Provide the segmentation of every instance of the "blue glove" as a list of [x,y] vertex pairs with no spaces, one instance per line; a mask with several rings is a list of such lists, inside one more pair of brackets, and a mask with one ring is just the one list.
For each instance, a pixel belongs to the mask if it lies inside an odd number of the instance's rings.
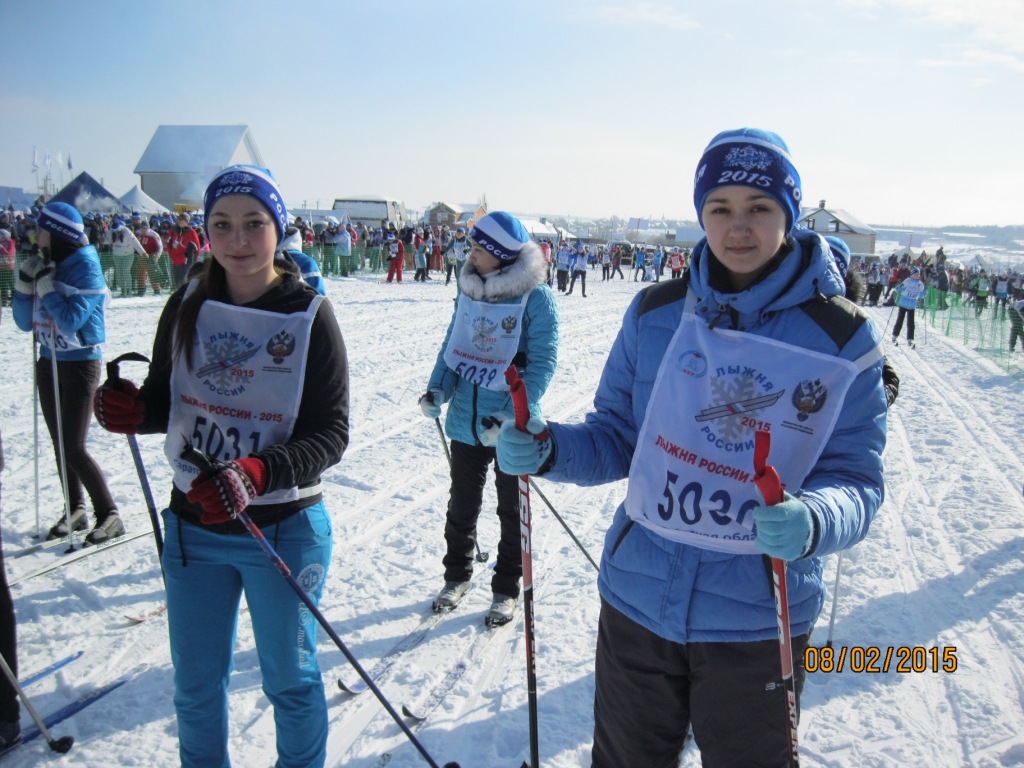
[[497,439],[497,462],[502,472],[512,475],[525,475],[536,474],[549,458],[553,449],[553,444],[544,422],[536,418],[531,418],[527,424],[527,432],[517,429],[513,420],[506,421],[502,426]]
[[35,290],[40,298],[54,291],[54,281],[55,267],[51,264],[46,266],[37,273],[35,280]]
[[484,428],[483,432],[479,436],[480,442],[487,447],[494,447],[497,443],[499,433],[504,422],[514,418],[508,411],[503,411],[481,419],[481,423]]
[[752,512],[756,528],[756,547],[770,556],[788,561],[795,560],[806,554],[810,546],[813,533],[813,525],[809,508],[804,502],[786,493],[783,502],[772,506],[758,506]]
[[441,413],[441,406],[445,401],[445,397],[443,391],[436,389],[431,389],[421,396],[418,402],[421,410],[426,417],[432,419],[439,418]]

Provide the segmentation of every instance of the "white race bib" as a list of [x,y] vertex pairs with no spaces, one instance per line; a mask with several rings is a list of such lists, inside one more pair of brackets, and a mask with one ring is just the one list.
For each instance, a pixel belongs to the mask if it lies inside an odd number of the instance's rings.
[[458,300],[455,320],[444,355],[446,365],[460,376],[478,386],[497,391],[508,391],[509,387],[503,376],[517,353],[522,329],[522,320],[529,294],[524,295],[519,304],[497,304],[469,299],[465,293],[461,293]]
[[631,518],[669,539],[709,550],[756,555],[751,509],[763,503],[753,481],[754,433],[759,430],[771,431],[773,463],[786,489],[796,495],[831,434],[849,388],[860,370],[850,361],[771,339],[729,330],[711,329],[688,310],[684,314],[660,366],[631,465],[625,507]]

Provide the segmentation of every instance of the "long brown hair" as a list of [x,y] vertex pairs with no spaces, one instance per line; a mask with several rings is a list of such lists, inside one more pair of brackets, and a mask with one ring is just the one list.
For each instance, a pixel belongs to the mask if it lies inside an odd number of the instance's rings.
[[181,301],[174,328],[173,357],[178,360],[183,355],[188,370],[192,370],[198,315],[204,302],[208,299],[224,302],[228,297],[226,272],[212,254],[208,254],[205,268],[198,277],[198,285]]

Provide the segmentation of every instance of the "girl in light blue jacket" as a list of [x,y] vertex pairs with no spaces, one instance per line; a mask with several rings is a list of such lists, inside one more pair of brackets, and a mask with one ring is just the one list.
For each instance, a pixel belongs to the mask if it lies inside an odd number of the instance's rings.
[[[95,247],[89,245],[81,215],[72,205],[53,201],[42,209],[37,224],[40,255],[29,258],[20,268],[13,301],[13,315],[19,329],[35,333],[41,354],[36,362],[37,385],[41,409],[50,434],[60,476],[66,468],[68,511],[48,530],[48,540],[69,535],[68,518],[72,530],[85,530],[89,525],[84,496],[88,492],[97,522],[85,539],[85,544],[98,544],[123,534],[125,530],[101,469],[85,447],[92,414],[91,402],[101,374],[101,346],[105,339],[105,309],[109,296]],[[63,437],[63,456],[58,437]],[[57,383],[52,378],[56,367]],[[58,434],[58,416],[62,433]]]
[[[582,424],[530,422],[526,433],[504,424],[497,443],[499,463],[510,473],[534,473],[587,486],[629,477],[627,493],[608,529],[599,578],[602,606],[597,645],[593,766],[675,766],[691,723],[703,766],[788,766],[789,723],[768,557],[786,560],[796,691],[803,687],[803,650],[824,598],[821,557],[853,545],[865,536],[883,497],[882,452],[886,441],[880,334],[858,307],[843,298],[844,284],[821,235],[794,227],[800,208],[800,180],[783,139],[766,130],[742,129],[718,134],[704,152],[696,171],[694,201],[706,237],[695,247],[687,277],[646,288],[631,302],[611,351],[590,412]],[[782,503],[766,506],[754,484],[753,440],[758,431],[771,434],[771,457],[787,492]]]
[[[420,405],[427,418],[439,419],[443,402],[449,404],[444,427],[451,442],[451,490],[445,529],[444,586],[432,604],[436,611],[452,610],[465,593],[472,574],[477,522],[489,465],[495,460],[495,441],[502,420],[510,417],[513,410],[504,373],[513,364],[527,387],[531,415],[540,418],[540,401],[553,376],[557,360],[558,313],[554,295],[546,283],[546,263],[542,252],[515,217],[500,211],[484,215],[468,234],[473,246],[459,276],[460,291],[453,316]],[[485,621],[494,626],[511,620],[520,589],[522,570],[517,478],[495,463],[495,482],[501,534],[492,582],[493,602]]]

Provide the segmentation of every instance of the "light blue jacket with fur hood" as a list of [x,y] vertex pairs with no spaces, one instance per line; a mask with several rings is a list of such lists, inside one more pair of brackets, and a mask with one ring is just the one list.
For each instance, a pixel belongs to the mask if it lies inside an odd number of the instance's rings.
[[[557,361],[559,318],[555,296],[546,283],[546,266],[541,249],[531,242],[524,247],[519,257],[512,264],[482,276],[469,259],[464,263],[459,276],[459,287],[462,293],[474,300],[494,303],[517,304],[528,294],[518,352],[514,361],[527,390],[531,415],[542,419],[540,402],[553,377]],[[480,436],[484,430],[481,420],[501,412],[512,415],[513,409],[508,393],[479,387],[459,376],[443,360],[456,317],[454,311],[427,387],[442,391],[448,407],[445,423],[446,434],[453,440],[472,445],[480,444]]]
[[[772,338],[849,360],[878,358],[855,378],[824,450],[800,489],[787,489],[809,505],[815,530],[808,555],[789,564],[788,584],[793,634],[808,633],[821,609],[824,595],[821,557],[851,546],[864,537],[883,498],[882,452],[885,444],[886,414],[879,329],[843,296],[844,286],[823,239],[812,231],[794,230],[797,246],[747,290],[733,294],[712,289],[712,271],[723,267],[713,262],[705,240],[694,249],[687,288],[683,279],[651,286],[632,300],[605,366],[593,405],[583,424],[549,424],[555,447],[553,464],[545,474],[548,479],[593,485],[626,478],[662,359],[680,321],[687,289],[697,295],[696,315],[710,324]],[[630,520],[621,504],[607,533],[599,579],[600,594],[614,608],[661,637],[678,643],[759,641],[777,638],[776,613],[764,556],[714,552],[669,540]],[[828,316],[828,329],[811,315],[821,309]]]

